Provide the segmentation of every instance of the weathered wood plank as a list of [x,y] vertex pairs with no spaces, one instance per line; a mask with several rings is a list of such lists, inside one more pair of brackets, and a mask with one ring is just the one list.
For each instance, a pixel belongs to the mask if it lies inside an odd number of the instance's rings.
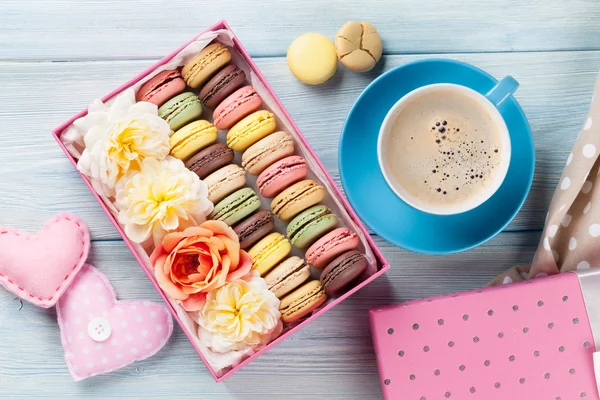
[[218,2],[203,0],[173,0],[167,3],[150,0],[127,1],[115,0],[100,1],[4,0],[0,3],[0,60],[90,60],[161,57],[222,18],[226,18],[252,55],[284,55],[291,41],[302,33],[315,30],[332,38],[346,20],[365,20],[374,23],[384,40],[385,51],[389,54],[463,52],[585,50],[599,50],[600,36],[596,23],[600,18],[600,3],[595,0],[510,0],[506,1],[446,0],[398,1],[394,0],[329,2],[307,0],[300,3],[294,0],[269,0],[260,2],[224,0]]

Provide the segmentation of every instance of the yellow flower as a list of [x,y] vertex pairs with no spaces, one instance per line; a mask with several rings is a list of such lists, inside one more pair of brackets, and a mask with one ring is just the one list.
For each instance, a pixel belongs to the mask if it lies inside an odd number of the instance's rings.
[[227,284],[207,294],[206,300],[197,318],[199,325],[198,335],[201,342],[214,352],[221,353],[236,351],[256,351],[265,346],[279,335],[282,329],[279,309],[279,299],[268,289],[264,279],[260,277],[256,271],[252,271],[244,278]]
[[88,115],[74,123],[80,131],[85,132],[83,140],[86,147],[78,162],[78,169],[84,174],[89,177],[96,191],[101,195],[111,197],[115,195],[115,183],[131,170],[139,170],[143,160],[147,158],[163,159],[170,153],[169,136],[171,132],[168,123],[159,117],[156,105],[145,102],[135,102],[135,94],[131,88],[118,95],[110,107],[98,100],[91,105],[88,111]]
[[197,175],[186,168],[182,161],[169,156],[160,161],[153,158],[146,158],[141,163],[139,171],[130,171],[119,180],[116,185],[116,205],[119,210],[118,222],[124,226],[126,235],[135,243],[142,243],[152,236],[154,241],[154,245],[158,246],[165,235],[169,232],[184,229],[191,226],[196,226],[206,220],[206,216],[212,211],[213,205],[208,199],[208,187]]

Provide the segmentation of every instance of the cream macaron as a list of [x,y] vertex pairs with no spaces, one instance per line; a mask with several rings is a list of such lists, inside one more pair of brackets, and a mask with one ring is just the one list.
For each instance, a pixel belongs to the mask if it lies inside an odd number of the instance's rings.
[[268,288],[279,298],[281,298],[296,288],[307,280],[310,276],[310,266],[299,257],[293,256],[282,262],[270,272],[264,278]]
[[248,148],[242,155],[242,166],[252,175],[258,175],[262,172],[269,166],[275,162],[292,155],[294,152],[294,141],[289,133],[282,131],[278,131],[260,140]]

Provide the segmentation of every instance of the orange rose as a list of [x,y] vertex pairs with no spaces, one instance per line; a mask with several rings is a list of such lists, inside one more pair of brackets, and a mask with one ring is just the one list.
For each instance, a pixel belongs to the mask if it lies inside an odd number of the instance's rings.
[[249,272],[251,268],[251,257],[244,251],[240,249],[239,240],[235,232],[223,222],[210,220],[202,223],[200,226],[188,228],[182,232],[176,232],[167,234],[159,245],[152,253],[150,261],[153,266],[157,282],[164,292],[173,299],[180,302],[187,311],[198,311],[202,306],[207,292],[219,288],[228,282],[234,282]]

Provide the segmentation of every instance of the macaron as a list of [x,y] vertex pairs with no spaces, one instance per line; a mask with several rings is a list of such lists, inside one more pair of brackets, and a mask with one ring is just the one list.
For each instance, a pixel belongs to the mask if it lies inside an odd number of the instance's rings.
[[263,276],[271,269],[286,257],[291,252],[291,244],[281,233],[273,232],[262,239],[251,248],[248,252],[253,261],[252,268],[256,270]]
[[307,33],[295,39],[289,47],[287,53],[287,60],[288,66],[293,75],[300,81],[306,84],[314,85],[323,83],[333,76],[337,68],[337,57],[335,47],[331,40],[325,36],[315,33]]
[[332,260],[341,254],[354,249],[359,245],[359,239],[358,234],[345,227],[335,229],[322,237],[307,249],[305,256],[308,263],[318,269],[323,269]]
[[286,233],[292,245],[297,248],[306,248],[325,233],[335,228],[338,222],[337,216],[325,205],[318,205],[309,208],[299,214],[291,220],[286,229]]
[[174,157],[185,161],[202,149],[216,141],[218,132],[217,128],[211,123],[205,120],[197,120],[186,125],[175,132],[170,138],[170,154]]
[[246,77],[244,71],[236,65],[228,65],[221,70],[215,75],[204,85],[199,94],[199,97],[204,105],[212,110],[217,106],[228,96],[234,91],[240,87],[245,83]]
[[266,168],[258,177],[256,182],[262,196],[267,198],[271,198],[275,196],[287,187],[298,181],[305,179],[308,173],[308,166],[306,160],[299,156],[290,156],[279,161]]
[[270,205],[272,210],[281,220],[288,221],[302,211],[322,201],[325,195],[325,189],[313,180],[307,179],[296,183],[286,189],[274,198]]
[[223,198],[246,185],[246,171],[236,164],[229,164],[215,171],[202,180],[208,185],[208,198],[212,203],[216,203],[223,199]]
[[229,129],[244,117],[258,110],[262,102],[261,98],[252,86],[244,86],[233,93],[220,103],[214,111],[213,116],[214,122],[218,129],[222,130]]
[[350,284],[362,275],[368,269],[368,262],[365,256],[357,250],[352,250],[339,256],[329,263],[326,268],[322,271],[320,279],[327,294],[331,296],[338,295]]
[[279,309],[283,322],[290,323],[298,320],[308,315],[324,303],[327,299],[327,295],[320,281],[316,280],[312,280],[302,286],[286,296],[281,300]]
[[231,59],[231,53],[224,45],[218,42],[216,42],[207,46],[188,62],[184,66],[181,71],[181,74],[187,85],[193,88],[198,88],[219,70],[227,64]]
[[142,101],[149,102],[159,106],[171,98],[184,91],[186,87],[185,81],[182,78],[178,70],[166,70],[160,72],[141,86],[136,95],[136,101]]
[[259,110],[247,116],[233,126],[228,132],[226,137],[228,146],[236,151],[243,151],[256,142],[266,136],[274,132],[276,128],[276,121],[274,115],[268,111],[264,110]]
[[273,230],[274,226],[274,217],[271,211],[267,210],[260,210],[247,218],[238,224],[233,228],[238,236],[241,248],[243,249],[247,249],[253,245]]
[[289,133],[282,131],[278,131],[260,140],[248,148],[242,155],[242,165],[251,175],[257,175],[273,163],[283,158],[290,156],[294,153],[294,141]]
[[382,52],[382,41],[375,27],[371,24],[367,22],[363,22],[349,21],[342,26],[336,35],[335,40],[335,46],[337,55],[342,64],[353,71],[364,72],[371,70],[381,58]]
[[270,272],[264,278],[268,288],[271,291],[279,298],[281,298],[288,293],[295,289],[307,280],[310,276],[310,266],[305,263],[300,257],[292,256],[282,262]]
[[213,212],[209,215],[209,219],[212,219],[222,221],[231,226],[240,221],[260,208],[261,203],[259,198],[253,189],[247,187],[241,189],[226,197],[215,205]]
[[200,101],[194,93],[190,92],[185,92],[176,96],[165,103],[158,109],[158,115],[165,120],[173,131],[176,131],[190,122],[200,118],[202,111],[202,106]]
[[202,179],[203,179],[218,169],[232,162],[234,158],[234,152],[224,144],[220,143],[216,143],[202,150],[185,162],[186,167],[197,174]]

